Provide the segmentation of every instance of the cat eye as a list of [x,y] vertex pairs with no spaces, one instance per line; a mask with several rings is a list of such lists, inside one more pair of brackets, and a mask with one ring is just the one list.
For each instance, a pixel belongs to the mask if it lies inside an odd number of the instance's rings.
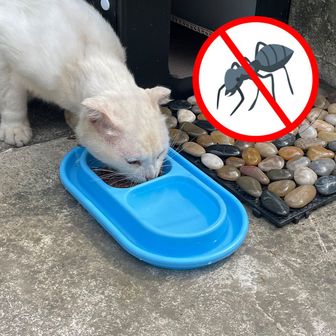
[[127,160],[128,163],[132,165],[136,165],[140,166],[141,165],[141,161],[139,160]]

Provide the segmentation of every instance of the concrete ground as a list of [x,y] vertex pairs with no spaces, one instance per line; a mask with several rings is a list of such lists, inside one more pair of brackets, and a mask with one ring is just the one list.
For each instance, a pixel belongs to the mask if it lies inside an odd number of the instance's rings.
[[65,153],[75,145],[75,141],[67,138],[69,131],[64,123],[62,113],[43,105],[32,106],[35,137],[32,145],[18,149],[10,149],[1,143],[0,155],[0,336],[94,336],[145,335],[161,336],[209,335],[248,336],[307,335],[336,336],[336,204],[329,205],[313,213],[310,218],[277,230],[264,220],[250,216],[250,232],[244,245],[230,258],[204,269],[189,271],[174,271],[155,268],[141,262],[126,253],[101,227],[64,189],[59,180],[59,163]]

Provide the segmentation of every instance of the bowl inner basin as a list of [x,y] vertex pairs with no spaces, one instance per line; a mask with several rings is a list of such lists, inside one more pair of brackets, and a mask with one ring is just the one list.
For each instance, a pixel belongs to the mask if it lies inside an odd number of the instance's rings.
[[130,191],[127,200],[128,204],[135,212],[140,220],[148,226],[165,235],[174,236],[187,236],[200,234],[203,231],[211,230],[211,226],[215,226],[217,220],[224,210],[216,197],[198,183],[192,178],[180,176],[171,176],[155,181],[136,189]]

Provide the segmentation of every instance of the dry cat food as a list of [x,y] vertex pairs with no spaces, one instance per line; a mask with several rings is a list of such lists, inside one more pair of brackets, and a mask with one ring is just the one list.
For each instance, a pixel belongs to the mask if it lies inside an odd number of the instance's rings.
[[162,108],[162,113],[167,116],[167,125],[170,129],[171,145],[180,151],[209,175],[221,180],[224,186],[231,186],[235,182],[237,189],[244,199],[250,197],[255,198],[255,203],[277,216],[286,216],[298,209],[307,209],[309,204],[319,199],[336,194],[336,164],[335,160],[336,144],[336,93],[326,96],[318,95],[313,108],[307,117],[299,127],[290,133],[272,142],[256,143],[238,141],[214,129],[201,112],[193,96],[186,101],[174,101]]
[[119,188],[127,188],[132,187],[138,184],[140,184],[126,178],[126,177],[121,174],[107,168],[92,168],[92,169],[104,182],[112,187]]
[[[112,187],[117,188],[128,188],[133,187],[139,184],[144,183],[142,182],[138,182],[132,181],[122,174],[107,168],[92,168],[93,171],[107,184]],[[163,175],[162,169],[159,175],[159,176]]]

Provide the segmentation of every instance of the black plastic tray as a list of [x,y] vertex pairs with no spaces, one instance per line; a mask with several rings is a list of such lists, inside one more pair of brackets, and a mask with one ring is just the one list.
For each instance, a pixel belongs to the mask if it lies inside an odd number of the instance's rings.
[[[260,200],[249,195],[242,190],[236,182],[223,180],[218,177],[215,171],[209,169],[202,164],[200,159],[186,153],[181,150],[181,146],[175,146],[175,149],[188,160],[225,188],[237,197],[242,202],[249,205],[252,209],[253,214],[258,218],[263,217],[277,227],[282,227],[291,223],[298,223],[301,219],[306,218],[315,210],[335,200],[336,200],[336,194],[325,196],[318,193],[313,201],[306,206],[300,209],[290,209],[288,216],[279,216],[271,212],[262,206]],[[167,105],[171,110],[173,115],[176,117],[176,111],[180,108],[190,108],[190,106],[181,106],[188,103],[184,100],[176,100],[171,102]],[[267,188],[267,186],[262,186],[263,190]],[[189,141],[195,141],[191,137]]]
[[[306,206],[300,209],[291,209],[289,214],[286,216],[279,216],[269,211],[262,206],[258,198],[255,198],[247,194],[240,188],[236,182],[226,181],[219,178],[215,171],[209,169],[202,164],[200,159],[192,156],[182,151],[179,153],[184,156],[188,160],[233,194],[242,202],[249,205],[252,209],[253,214],[257,217],[263,217],[277,227],[281,227],[291,223],[297,223],[304,218],[308,218],[311,213],[322,206],[336,200],[336,194],[325,196],[317,194],[314,200]],[[179,151],[181,149],[175,148]]]

